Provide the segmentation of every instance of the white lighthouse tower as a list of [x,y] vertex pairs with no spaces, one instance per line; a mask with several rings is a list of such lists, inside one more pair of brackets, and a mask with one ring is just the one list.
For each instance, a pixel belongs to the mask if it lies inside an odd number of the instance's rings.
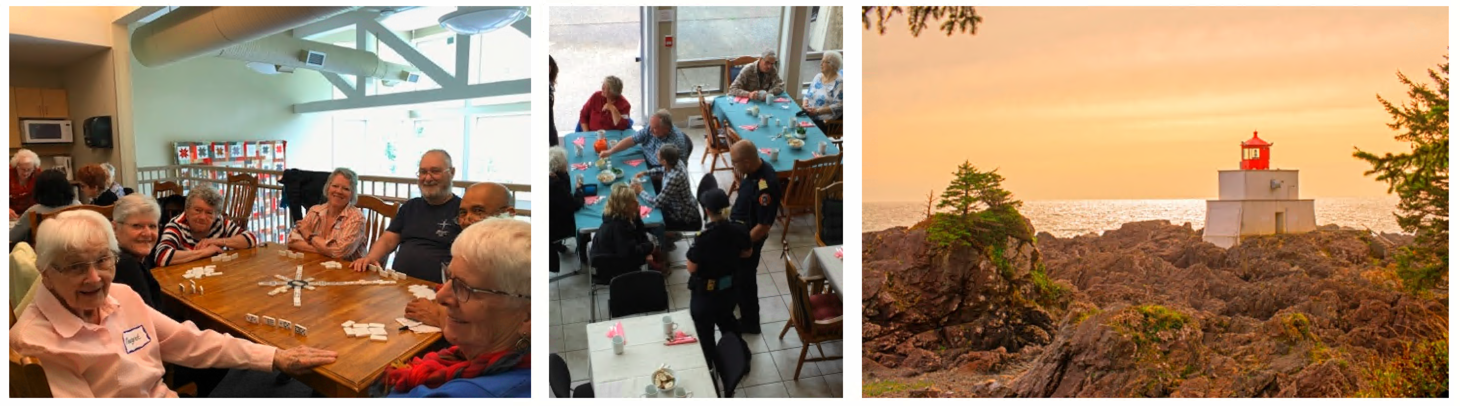
[[1219,197],[1215,200],[1208,200],[1204,235],[1203,239],[1225,249],[1238,244],[1244,238],[1261,235],[1306,232],[1316,230],[1316,222],[1313,199],[1299,199],[1299,175],[1297,170],[1278,170],[1269,168],[1270,149],[1273,144],[1260,139],[1255,131],[1253,137],[1241,143],[1242,159],[1238,170],[1219,170]]

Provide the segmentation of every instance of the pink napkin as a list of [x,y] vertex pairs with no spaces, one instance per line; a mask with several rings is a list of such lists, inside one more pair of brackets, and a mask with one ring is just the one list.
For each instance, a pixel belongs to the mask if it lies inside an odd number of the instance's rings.
[[749,99],[748,97],[736,97],[732,100],[736,103],[748,103]]
[[636,159],[632,160],[628,160],[624,163],[630,166],[636,167],[643,163],[646,160],[642,159]]
[[769,155],[771,153],[771,149],[769,148],[762,148],[758,150],[763,154]]
[[583,137],[578,137],[580,138],[576,138],[573,142],[576,146],[580,148],[584,146],[585,144],[585,138]]
[[839,259],[843,259],[843,248],[838,248],[835,252],[835,257]]
[[684,333],[683,331],[676,331],[675,334],[676,336],[674,340],[666,341],[665,346],[693,343],[697,342],[697,339]]
[[812,152],[813,157],[816,158],[822,157],[822,155],[821,154],[816,152]]
[[650,207],[646,206],[640,206],[640,212],[641,218],[647,218],[653,210]]
[[583,171],[588,169],[590,165],[589,163],[575,163],[570,165],[572,168],[579,171]]
[[806,121],[800,121],[802,122],[798,122],[799,126],[805,128],[814,127],[815,125],[814,123]]
[[600,199],[601,201],[602,196],[598,196],[594,195],[596,196],[585,196],[585,205],[592,205],[596,204]]
[[738,127],[747,131],[755,131],[758,127],[759,126],[753,125],[742,125]]
[[790,101],[789,99],[782,97],[781,97],[774,100],[775,103],[786,103]]
[[611,326],[606,336],[611,339],[612,337],[619,336],[623,335],[622,323],[619,322],[612,326]]

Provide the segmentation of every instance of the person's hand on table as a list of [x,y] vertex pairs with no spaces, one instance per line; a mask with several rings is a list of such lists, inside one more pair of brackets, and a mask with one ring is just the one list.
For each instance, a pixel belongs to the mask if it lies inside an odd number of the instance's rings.
[[643,188],[642,183],[638,182],[634,182],[630,184],[634,194],[639,194],[643,192]]
[[359,272],[364,272],[368,270],[370,265],[380,266],[379,262],[368,258],[361,258],[352,262],[350,266],[354,271]]
[[606,150],[599,153],[599,157],[602,158],[609,158],[611,155],[611,150]]
[[337,352],[303,346],[299,346],[288,350],[277,349],[274,356],[273,367],[277,370],[293,374],[303,373],[314,367],[334,363],[337,357]]
[[405,317],[414,320],[421,322],[426,325],[437,327],[442,327],[442,312],[444,308],[434,301],[422,298],[418,298],[407,303],[405,310]]

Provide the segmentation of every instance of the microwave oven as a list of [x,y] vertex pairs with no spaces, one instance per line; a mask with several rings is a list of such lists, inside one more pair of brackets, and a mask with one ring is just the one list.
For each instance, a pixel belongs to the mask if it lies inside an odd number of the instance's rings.
[[73,139],[72,124],[70,120],[51,120],[32,119],[28,120],[21,120],[22,143],[72,143]]

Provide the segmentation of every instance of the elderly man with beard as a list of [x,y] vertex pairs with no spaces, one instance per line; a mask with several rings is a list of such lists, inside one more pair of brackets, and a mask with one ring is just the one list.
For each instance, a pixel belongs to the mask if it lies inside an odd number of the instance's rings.
[[[515,215],[515,199],[510,191],[505,185],[491,182],[480,182],[467,187],[460,202],[457,220],[463,230],[486,219],[498,217],[510,219]],[[445,313],[445,308],[432,300],[424,299],[415,299],[407,304],[404,312],[406,317],[431,326],[440,326]]]
[[422,196],[408,201],[398,209],[397,214],[385,232],[375,241],[368,254],[352,263],[351,268],[358,272],[368,271],[371,265],[379,266],[390,253],[396,252],[393,269],[415,278],[441,283],[441,266],[451,260],[450,247],[463,228],[457,223],[457,216],[462,200],[452,192],[451,187],[454,174],[451,157],[445,150],[428,150],[422,157],[419,164],[418,183]]

